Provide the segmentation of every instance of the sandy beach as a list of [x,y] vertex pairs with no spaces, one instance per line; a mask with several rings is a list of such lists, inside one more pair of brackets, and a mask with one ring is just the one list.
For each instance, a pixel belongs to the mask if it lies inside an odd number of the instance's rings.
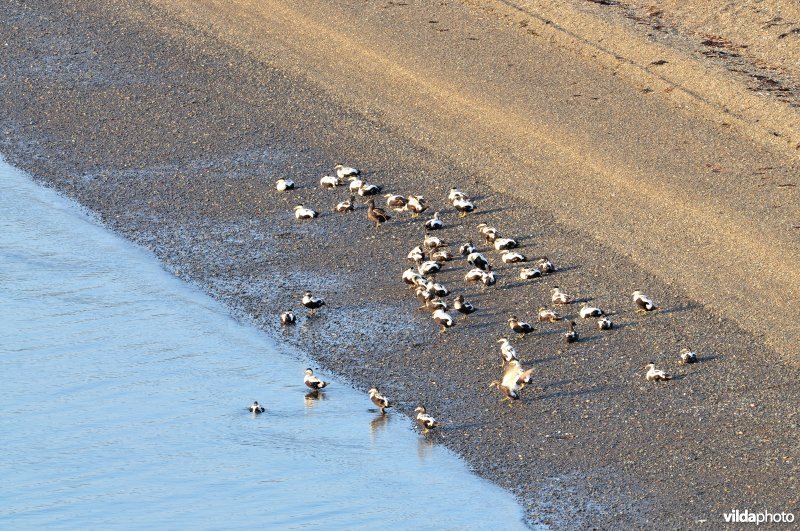
[[[224,302],[237,317],[309,353],[325,371],[336,373],[363,391],[376,384],[408,415],[422,402],[444,425],[430,437],[459,453],[479,473],[518,495],[531,522],[574,528],[723,526],[722,514],[734,510],[798,511],[798,379],[800,218],[796,70],[789,69],[796,45],[783,46],[768,65],[758,45],[734,58],[693,52],[693,36],[715,33],[729,44],[759,32],[745,27],[688,29],[693,15],[665,5],[660,29],[635,19],[644,6],[571,3],[556,11],[539,2],[380,3],[163,1],[33,2],[6,3],[0,26],[2,42],[0,149],[6,160],[85,205],[115,231],[153,251],[169,270]],[[496,267],[498,285],[484,290],[464,283],[465,260],[450,261],[436,278],[476,305],[479,311],[442,334],[400,279],[409,249],[423,242],[422,218],[440,210],[451,250],[472,239]],[[617,327],[604,333],[577,317],[578,303],[559,310],[578,323],[579,343],[562,342],[563,323],[536,323],[537,331],[524,339],[512,338],[524,366],[534,368],[534,381],[510,409],[487,384],[501,375],[497,338],[514,335],[505,322],[512,313],[532,322],[554,285],[607,310]],[[419,219],[398,213],[378,231],[367,219],[363,200],[352,213],[336,214],[332,206],[350,195],[345,187],[323,190],[318,182],[338,161],[355,166],[387,192],[425,195],[433,208]],[[519,240],[524,255],[551,257],[558,269],[554,275],[526,282],[481,240],[475,226],[482,221]],[[477,210],[461,219],[445,197],[453,185],[476,198]],[[629,294],[638,287],[654,297],[660,310],[637,315]],[[309,320],[298,303],[306,289],[328,301],[317,317]],[[671,383],[646,383],[642,366],[650,360],[676,375]],[[783,90],[764,91],[741,80],[765,70]],[[313,222],[295,221],[291,208],[301,203],[321,212]],[[678,366],[678,351],[685,346],[699,352],[700,364]],[[293,307],[299,317],[296,327],[281,328],[277,313]],[[278,194],[273,183],[282,175],[297,182],[297,190]],[[784,43],[796,37],[790,26],[771,37]]]

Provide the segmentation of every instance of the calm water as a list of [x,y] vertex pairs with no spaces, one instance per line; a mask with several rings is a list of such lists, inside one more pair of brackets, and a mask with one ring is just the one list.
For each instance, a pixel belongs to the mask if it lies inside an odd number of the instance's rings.
[[[377,528],[522,528],[522,511],[509,494],[469,473],[464,463],[442,447],[431,445],[410,429],[410,420],[395,413],[381,420],[365,395],[334,381],[323,400],[306,400],[302,377],[307,361],[273,343],[258,331],[234,322],[219,304],[165,272],[150,255],[99,226],[72,203],[39,186],[0,160],[0,438],[0,527],[123,528]],[[254,417],[245,409],[255,398],[267,406],[267,413]]]

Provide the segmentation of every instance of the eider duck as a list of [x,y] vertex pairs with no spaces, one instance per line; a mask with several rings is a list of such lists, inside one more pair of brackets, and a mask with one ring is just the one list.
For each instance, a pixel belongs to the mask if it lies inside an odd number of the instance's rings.
[[435,251],[431,255],[431,259],[435,261],[441,262],[452,261],[453,257],[452,253],[445,249],[440,249]]
[[342,213],[354,210],[354,196],[349,196],[351,197],[347,200],[340,202],[335,206],[334,210],[335,212]]
[[553,310],[545,307],[540,307],[538,310],[538,322],[555,322],[561,320],[561,316]]
[[381,415],[385,415],[385,410],[388,408],[393,407],[393,404],[385,397],[381,394],[377,388],[373,387],[374,388],[370,388],[368,392],[371,400],[376,406],[380,408]]
[[551,301],[555,304],[569,304],[574,299],[569,295],[560,290],[559,286],[554,286],[551,290]]
[[332,189],[342,184],[342,179],[336,176],[325,175],[320,180],[320,184],[322,188]]
[[433,312],[432,317],[436,323],[440,326],[440,332],[445,332],[448,328],[453,326],[454,322],[453,318],[440,307]]
[[387,207],[398,212],[402,212],[404,210],[407,203],[407,199],[402,195],[390,194],[385,194],[384,196],[386,199]]
[[416,419],[417,424],[423,429],[422,434],[426,434],[432,429],[439,426],[439,423],[431,415],[427,414],[425,407],[421,405],[414,409],[417,414]]
[[425,221],[424,225],[427,230],[438,230],[442,229],[444,225],[440,217],[440,212],[434,212],[432,218]]
[[497,238],[494,242],[494,246],[495,250],[499,251],[512,249],[518,247],[519,245],[517,241],[513,239],[509,238]]
[[321,298],[312,295],[311,291],[306,291],[302,299],[302,304],[309,310],[309,316],[315,315],[317,310],[324,305],[325,305],[325,301]]
[[375,207],[374,199],[370,199],[368,206],[367,218],[376,224],[376,229],[383,223],[384,223],[392,218],[382,210]]
[[425,256],[424,252],[420,246],[417,246],[411,250],[408,254],[406,259],[416,262],[420,262],[425,260]]
[[678,363],[685,364],[692,364],[697,362],[698,358],[696,353],[687,348],[683,348],[680,352],[680,362]]
[[555,272],[556,269],[552,261],[551,261],[545,256],[537,260],[537,266],[543,274],[549,274]]
[[426,234],[423,241],[423,247],[429,250],[447,246],[447,244],[440,238],[436,236]]
[[318,214],[313,209],[305,208],[302,204],[294,207],[294,212],[296,219],[300,220],[311,219],[315,218]]
[[467,256],[477,251],[477,249],[472,241],[468,241],[468,242],[464,244],[459,247],[459,253],[463,256]]
[[429,206],[425,200],[426,199],[422,196],[409,195],[406,207],[407,211],[411,212],[412,217],[416,218],[420,214],[429,208]]
[[654,363],[650,362],[644,368],[648,369],[645,377],[647,381],[667,381],[672,379],[672,376],[664,371],[656,368]]
[[453,302],[453,308],[457,311],[463,314],[465,317],[470,314],[476,311],[474,305],[464,300],[463,295],[458,295]]
[[492,286],[496,284],[496,277],[494,273],[490,268],[488,270],[483,272],[481,279],[480,279],[484,287]]
[[449,192],[448,196],[448,200],[452,203],[458,200],[468,200],[468,196],[459,190],[455,187],[452,187]]
[[443,300],[435,297],[426,301],[424,305],[424,308],[432,312],[439,310],[447,312],[448,308],[447,303]]
[[604,315],[605,313],[601,308],[597,307],[589,306],[587,302],[583,302],[579,312],[580,318],[600,317]]
[[436,261],[428,260],[418,264],[417,268],[420,274],[424,276],[434,274],[440,271],[442,267],[442,264]]
[[597,324],[598,330],[609,330],[613,328],[613,322],[606,316],[604,316],[599,319],[598,318]]
[[474,267],[484,271],[490,268],[490,264],[484,255],[478,252],[471,252],[467,257],[467,262]]
[[633,302],[637,307],[637,312],[648,312],[657,309],[652,300],[646,295],[639,290],[637,290],[632,293]]
[[487,271],[482,270],[479,268],[474,268],[465,273],[465,280],[468,282],[481,282],[483,285],[483,287],[487,287],[492,286],[496,284],[496,278],[494,274],[491,270]]
[[508,321],[509,327],[515,332],[521,335],[525,335],[534,331],[534,327],[530,323],[519,321],[516,316],[511,316]]
[[285,325],[295,324],[296,318],[293,312],[290,310],[284,312],[280,314],[280,321],[282,325],[287,326]]
[[453,202],[454,208],[459,211],[459,217],[463,217],[475,210],[475,205],[472,201],[465,199],[461,199]]
[[432,292],[438,297],[447,297],[450,293],[449,291],[443,284],[432,281],[428,281],[425,286],[427,290]]
[[289,179],[281,178],[276,181],[275,185],[277,190],[277,191],[281,192],[295,189],[295,182]]
[[524,255],[518,252],[514,251],[507,250],[502,253],[501,259],[503,262],[508,264],[513,263],[517,263],[524,262],[528,259]]
[[564,337],[564,341],[568,343],[572,343],[577,341],[579,337],[578,333],[574,329],[576,324],[573,320],[568,323],[568,330],[564,332],[563,337]]
[[349,176],[348,178],[349,182],[350,180],[349,189],[351,193],[358,193],[359,190],[364,183],[363,179],[353,176]]
[[500,381],[495,380],[490,383],[490,387],[494,386],[498,388],[504,396],[503,401],[514,401],[520,398],[519,394],[526,384],[530,383],[533,369],[523,370],[519,361],[515,359],[509,361],[503,373],[502,380]]
[[382,189],[382,187],[378,185],[363,182],[361,186],[358,189],[358,195],[363,197],[366,196],[371,196],[379,194]]
[[260,405],[258,401],[254,401],[252,405],[248,407],[251,413],[257,414],[262,413],[266,410],[265,409],[262,405]]
[[424,282],[424,278],[418,273],[411,268],[407,268],[402,274],[402,280],[406,283],[412,286],[416,286],[420,281]]
[[532,268],[522,268],[520,271],[520,278],[523,280],[527,280],[541,277],[543,273],[539,269],[534,267]]
[[325,382],[314,376],[311,368],[307,368],[305,371],[304,381],[305,385],[313,390],[318,390],[322,389],[328,385],[328,382]]
[[502,345],[500,346],[501,352],[501,356],[504,363],[508,363],[512,360],[518,360],[516,350],[507,338],[502,338],[496,341]]
[[488,226],[486,223],[481,223],[477,225],[479,232],[485,239],[486,243],[492,243],[499,237],[499,233],[495,227]]
[[423,286],[418,286],[415,291],[415,295],[422,305],[421,308],[427,308],[427,303],[435,298],[435,296],[432,292],[428,290]]
[[334,166],[337,177],[343,179],[359,175],[361,173],[358,169],[351,167],[339,163]]

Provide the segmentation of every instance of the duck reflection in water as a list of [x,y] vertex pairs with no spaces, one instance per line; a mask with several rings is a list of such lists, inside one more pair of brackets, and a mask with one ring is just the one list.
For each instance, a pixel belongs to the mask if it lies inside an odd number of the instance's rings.
[[313,408],[316,404],[317,401],[325,400],[326,396],[325,392],[320,390],[314,390],[304,395],[304,402],[307,409]]

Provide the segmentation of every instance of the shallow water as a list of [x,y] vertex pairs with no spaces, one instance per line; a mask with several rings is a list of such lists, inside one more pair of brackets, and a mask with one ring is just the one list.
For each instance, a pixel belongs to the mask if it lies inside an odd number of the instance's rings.
[[[106,230],[70,202],[0,161],[0,375],[0,428],[3,450],[0,456],[0,527],[132,528],[146,527],[188,528],[242,527],[367,529],[376,527],[454,529],[523,528],[522,511],[510,494],[470,473],[462,460],[412,431],[410,419],[395,413],[380,417],[365,395],[335,380],[321,400],[308,400],[301,378],[308,361],[272,342],[256,330],[233,321],[219,304],[165,272],[151,255]],[[255,417],[245,409],[256,398],[268,408],[266,413]]]

